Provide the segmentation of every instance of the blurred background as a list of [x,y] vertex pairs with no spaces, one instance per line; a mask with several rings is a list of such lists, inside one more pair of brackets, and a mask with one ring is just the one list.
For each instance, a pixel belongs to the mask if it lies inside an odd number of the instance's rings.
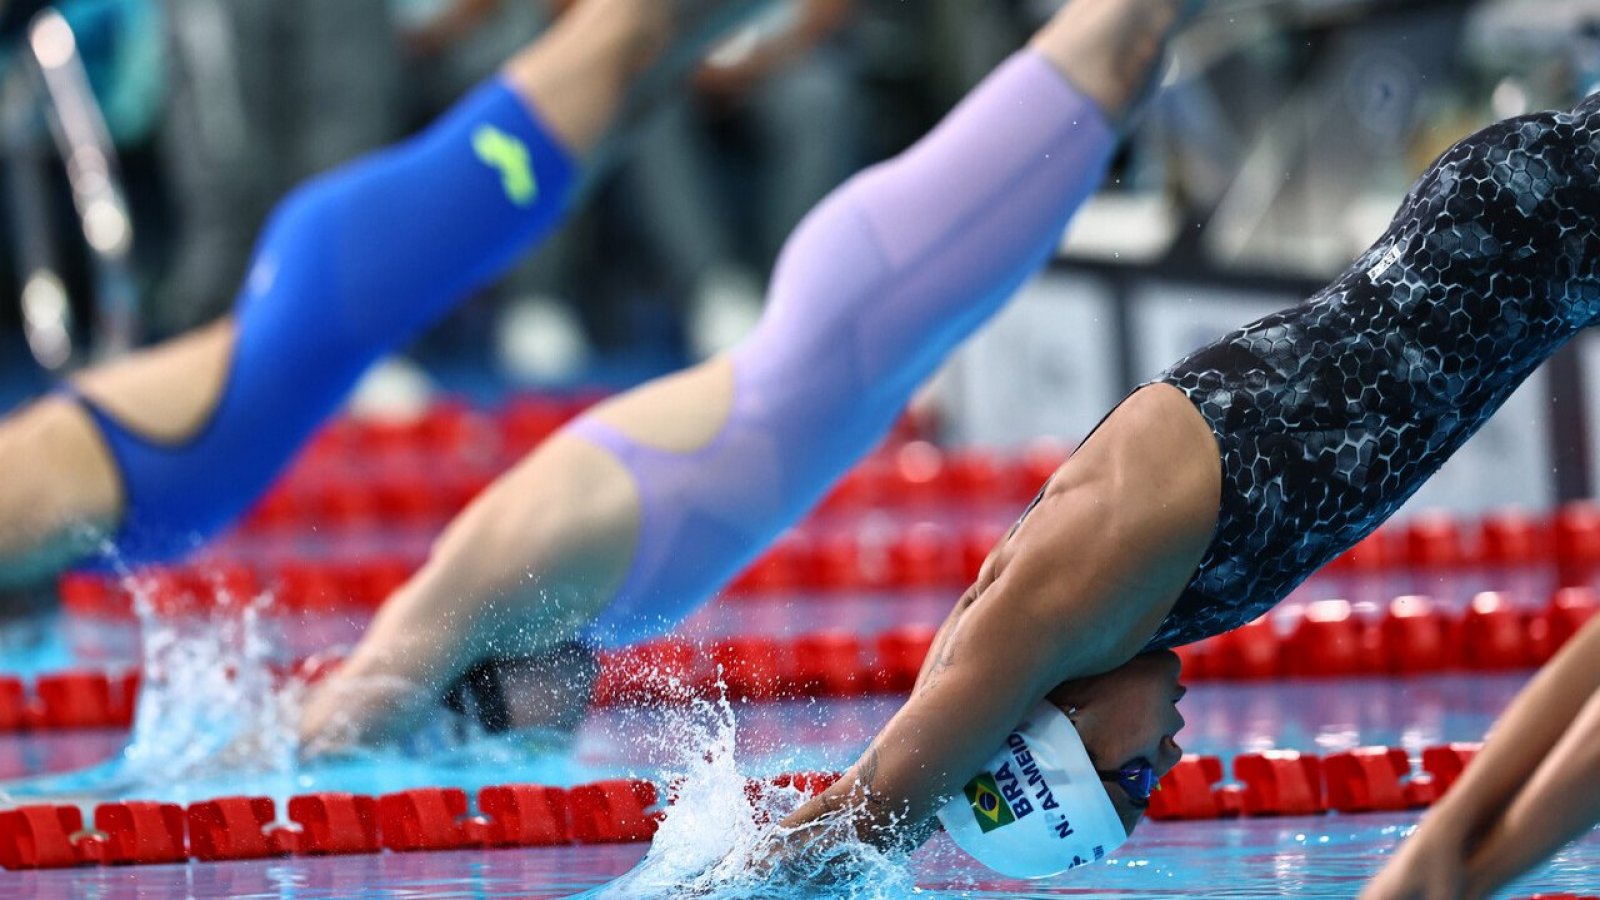
[[[1575,101],[1600,85],[1600,0],[1216,0],[1183,40],[1162,97],[1129,139],[1106,186],[1076,220],[1056,264],[955,360],[918,401],[918,415],[949,444],[1017,445],[1044,436],[1076,441],[1124,392],[1219,333],[1313,294],[1382,232],[1414,176],[1455,140],[1493,120]],[[542,30],[569,4],[557,0],[0,0],[0,411],[38,393],[73,369],[202,324],[230,308],[258,229],[277,198],[302,179],[415,131]],[[518,390],[616,390],[731,345],[760,315],[763,287],[785,235],[812,204],[853,171],[904,148],[1059,5],[1058,0],[789,0],[722,48],[679,98],[637,124],[634,148],[560,237],[374,377],[356,404],[423,392],[495,402]],[[1544,369],[1415,503],[1472,512],[1514,503],[1538,508],[1591,492],[1600,464],[1600,342],[1583,341]]]

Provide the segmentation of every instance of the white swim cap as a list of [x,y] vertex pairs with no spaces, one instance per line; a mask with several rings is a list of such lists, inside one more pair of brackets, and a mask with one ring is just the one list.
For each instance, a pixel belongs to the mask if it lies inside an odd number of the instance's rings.
[[988,867],[1004,875],[1021,878],[1042,878],[1102,859],[1126,841],[1127,833],[1076,729],[1066,715],[1051,703],[1043,702],[1007,739],[1004,746],[963,790],[937,813],[950,837],[965,852]]

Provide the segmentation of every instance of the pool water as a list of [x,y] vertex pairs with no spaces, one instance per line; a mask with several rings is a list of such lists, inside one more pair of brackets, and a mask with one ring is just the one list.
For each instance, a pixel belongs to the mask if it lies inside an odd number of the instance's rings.
[[[902,897],[912,880],[924,896],[1016,897],[1111,896],[1352,897],[1418,817],[1414,813],[1145,824],[1114,859],[1043,883],[993,878],[962,857],[941,835],[911,857],[902,886],[854,883],[845,896]],[[571,784],[620,773],[653,774],[672,767],[679,748],[648,736],[680,725],[684,711],[605,710],[594,714],[569,744],[546,738],[474,740],[430,753],[379,755],[272,774],[219,771],[181,783],[119,782],[117,758],[126,735],[108,732],[0,736],[0,769],[21,799],[43,787],[98,800],[120,796],[187,801],[208,795],[260,793],[281,797],[323,789],[373,793],[425,785],[479,786],[510,781]],[[0,873],[0,897],[560,897],[604,886],[638,864],[647,847],[627,846],[427,853],[13,873]],[[1187,750],[1228,756],[1275,746],[1327,753],[1360,745],[1422,746],[1477,738],[1522,683],[1521,675],[1269,684],[1197,684],[1186,702]],[[735,706],[740,772],[751,774],[846,766],[897,704],[892,697]],[[1510,895],[1593,891],[1600,887],[1600,837],[1583,839],[1515,888]],[[27,781],[19,793],[14,778],[85,769],[52,782]]]

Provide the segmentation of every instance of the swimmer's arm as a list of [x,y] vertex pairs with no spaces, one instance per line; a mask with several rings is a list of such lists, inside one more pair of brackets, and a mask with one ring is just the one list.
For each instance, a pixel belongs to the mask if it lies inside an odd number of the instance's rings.
[[1495,825],[1495,820],[1534,774],[1600,686],[1600,620],[1595,620],[1573,638],[1519,695],[1495,726],[1484,748],[1429,818],[1421,831],[1447,827],[1469,846]]
[[945,623],[914,694],[840,781],[785,822],[798,827],[820,822],[852,808],[858,836],[883,847],[897,844],[901,827],[917,829],[991,755],[1003,739],[1048,692],[1064,681],[1104,673],[1131,659],[1167,612],[1205,547],[1211,520],[1172,513],[1173,504],[1143,503],[1142,490],[1128,490],[1121,478],[1101,478],[1080,466],[1077,477],[1047,495],[984,568],[993,582],[981,580],[975,598],[960,605]]
[[1600,778],[1600,763],[1593,755],[1600,744],[1600,724],[1594,698],[1600,687],[1600,622],[1598,618],[1575,637],[1524,689],[1495,726],[1490,739],[1450,792],[1432,810],[1363,897],[1404,895],[1403,886],[1431,877],[1436,867],[1463,868],[1470,864],[1472,876],[1488,886],[1501,884],[1555,850],[1579,820],[1592,823],[1598,814],[1594,785]]
[[1600,818],[1600,726],[1600,692],[1595,692],[1584,706],[1577,719],[1545,759],[1470,860],[1467,869],[1470,894],[1487,896],[1551,856],[1562,846],[1588,832]]
[[[443,532],[423,567],[382,606],[364,636],[335,673],[319,684],[308,699],[302,719],[302,735],[310,747],[335,749],[351,743],[385,742],[403,735],[435,710],[448,684],[482,658],[538,656],[567,641],[596,614],[621,580],[638,529],[638,496],[626,471],[606,455],[568,434],[552,437],[475,499]],[[587,685],[572,685],[574,703],[586,696]]]
[[[988,597],[955,620],[932,672],[912,699],[896,714],[840,782],[785,821],[788,826],[802,826],[832,819],[844,810],[852,819],[858,838],[888,848],[901,843],[900,828],[920,825],[991,755],[1003,738],[1072,667],[1103,671],[1115,666],[1115,655],[1085,644],[1082,651],[1063,654],[1064,630],[1047,605],[998,602],[1000,597]],[[1090,633],[1089,622],[1081,622],[1079,631]]]

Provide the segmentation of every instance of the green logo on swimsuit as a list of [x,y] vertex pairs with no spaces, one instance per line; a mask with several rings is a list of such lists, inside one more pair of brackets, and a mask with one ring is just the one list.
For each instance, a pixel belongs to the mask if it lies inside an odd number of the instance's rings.
[[983,834],[1010,824],[1016,820],[1011,808],[1002,795],[993,775],[984,772],[972,780],[964,787],[964,794],[972,809],[975,818]]
[[472,137],[472,145],[475,153],[480,160],[500,173],[503,187],[508,198],[516,205],[525,207],[530,205],[538,195],[538,185],[532,170],[529,151],[523,142],[491,125],[486,124],[478,127]]

